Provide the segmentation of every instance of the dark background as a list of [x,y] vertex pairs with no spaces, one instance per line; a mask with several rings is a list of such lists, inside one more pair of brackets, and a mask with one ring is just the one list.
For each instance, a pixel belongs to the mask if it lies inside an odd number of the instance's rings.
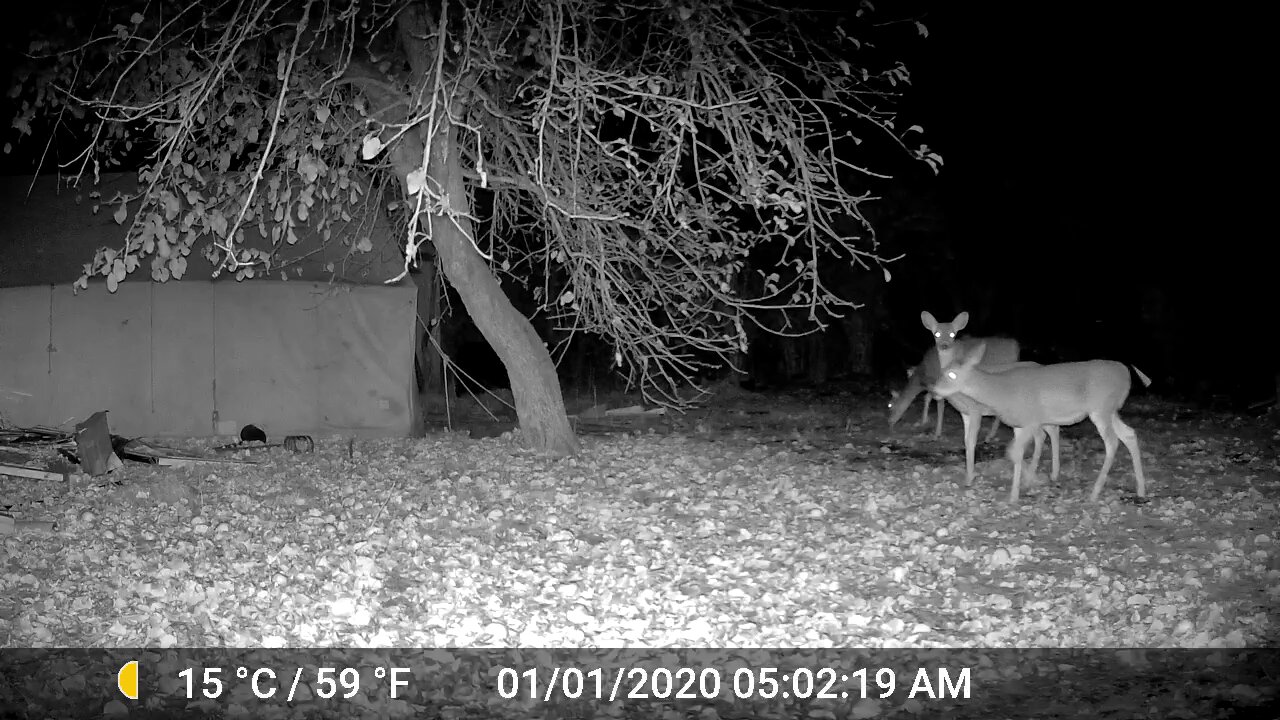
[[[1171,376],[1183,391],[1211,389],[1253,399],[1269,393],[1280,363],[1269,349],[1264,308],[1274,293],[1273,228],[1258,222],[1269,200],[1271,143],[1263,138],[1275,119],[1259,76],[1265,43],[1252,39],[1262,20],[1250,8],[1141,3],[1022,3],[984,1],[924,3],[917,11],[931,31],[929,40],[911,44],[912,91],[907,104],[947,163],[935,183],[946,245],[953,251],[965,307],[956,307],[953,293],[938,290],[921,304],[945,321],[958,310],[991,307],[982,331],[1015,333],[1025,344],[1068,355],[1109,356],[1140,363],[1155,376]],[[894,308],[902,324],[910,323],[919,310]]]
[[[920,165],[905,171],[900,194],[932,217],[925,230],[902,236],[896,249],[908,255],[893,266],[886,313],[904,359],[929,341],[917,318],[923,308],[946,320],[962,309],[974,315],[969,333],[1012,333],[1041,361],[1107,356],[1136,363],[1170,390],[1189,395],[1228,394],[1241,402],[1271,393],[1280,361],[1269,348],[1269,300],[1274,293],[1273,229],[1260,221],[1270,199],[1273,82],[1261,82],[1263,20],[1250,8],[1113,3],[877,2],[877,15],[903,42],[883,49],[905,61],[912,74],[900,123],[923,125],[925,141],[943,155],[946,166],[937,178]],[[3,31],[9,41],[23,37],[25,6]],[[921,19],[929,29],[928,39],[918,38],[911,22],[890,23],[895,19]],[[26,172],[5,155],[0,173]]]

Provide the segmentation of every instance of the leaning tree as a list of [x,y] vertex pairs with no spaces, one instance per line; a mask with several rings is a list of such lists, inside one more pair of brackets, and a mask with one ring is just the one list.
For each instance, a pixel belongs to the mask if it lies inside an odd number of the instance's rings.
[[[91,178],[107,167],[138,171],[138,193],[99,199],[125,227],[120,246],[98,250],[78,284],[104,277],[109,289],[146,263],[155,281],[181,277],[193,248],[239,279],[262,274],[298,252],[293,228],[309,224],[327,241],[334,225],[365,213],[390,211],[403,219],[406,271],[425,244],[508,371],[523,437],[532,447],[560,455],[577,449],[548,347],[510,301],[501,283],[524,283],[561,333],[588,332],[611,342],[616,367],[652,398],[673,404],[704,363],[731,362],[743,347],[745,324],[767,312],[803,313],[816,322],[854,307],[826,284],[818,266],[836,261],[872,269],[883,261],[864,211],[872,179],[885,177],[863,149],[888,147],[936,166],[941,160],[896,124],[895,99],[908,78],[904,65],[869,42],[868,3],[836,13],[749,1],[691,0],[401,1],[246,0],[193,3],[183,0],[110,0],[100,5],[52,5],[44,22],[35,22],[11,90],[19,139],[71,177]],[[244,228],[258,226],[272,247],[246,244]]]

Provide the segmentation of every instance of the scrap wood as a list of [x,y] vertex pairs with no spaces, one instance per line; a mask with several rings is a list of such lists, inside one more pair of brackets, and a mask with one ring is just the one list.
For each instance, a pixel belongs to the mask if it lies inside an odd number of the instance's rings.
[[258,464],[257,460],[239,459],[233,459],[221,457],[205,457],[176,449],[158,445],[152,445],[137,439],[131,439],[117,446],[117,452],[123,458],[137,461],[150,463],[168,467],[180,467],[192,463]]
[[23,465],[16,465],[5,463],[0,463],[0,475],[5,475],[35,479],[50,480],[66,480],[65,473],[47,471],[42,469]]
[[24,447],[0,446],[0,463],[5,463],[15,465],[31,465],[35,463],[40,459],[48,454],[45,449],[36,449]]
[[81,467],[91,476],[100,476],[123,466],[122,462],[115,453],[106,418],[107,411],[99,411],[75,426],[75,439]]
[[162,466],[181,467],[191,464],[208,463],[231,464],[245,464],[254,465],[259,464],[259,460],[230,458],[222,457],[191,457],[184,456],[180,457],[162,457],[157,459],[157,464]]
[[[59,454],[74,465],[79,465],[92,475],[87,465],[96,465],[100,469],[104,461],[107,472],[123,466],[122,459],[170,467],[179,467],[194,463],[259,464],[258,460],[206,457],[164,446],[147,443],[140,439],[110,434],[107,429],[106,411],[100,411],[78,425],[76,435],[55,428],[39,427],[20,428],[16,427],[0,428],[0,474],[39,479],[63,479],[66,472],[48,471],[32,466],[39,461],[39,453],[28,446],[56,447]],[[86,455],[96,456],[96,462],[85,462]]]
[[38,479],[65,479],[66,474],[73,469],[56,457],[50,457],[47,449],[42,447],[22,446],[0,446],[0,475]]
[[213,449],[218,452],[223,452],[235,450],[255,450],[265,448],[282,447],[283,443],[271,444],[259,444],[251,445],[244,442],[234,442],[214,447]]
[[8,446],[38,444],[59,444],[69,442],[72,438],[71,433],[62,430],[42,426],[26,427],[9,426],[11,427],[0,427],[0,444]]
[[[199,457],[176,449],[147,443],[139,439],[129,439],[119,438],[122,442],[116,446],[116,452],[123,458],[144,462],[155,463],[159,460],[165,458]],[[113,440],[118,439],[113,435]]]

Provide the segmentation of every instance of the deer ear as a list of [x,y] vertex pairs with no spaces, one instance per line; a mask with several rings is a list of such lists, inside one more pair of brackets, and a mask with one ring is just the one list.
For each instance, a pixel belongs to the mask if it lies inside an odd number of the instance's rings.
[[953,333],[959,333],[965,326],[966,328],[969,318],[969,314],[967,312],[960,312],[952,322],[951,324]]
[[934,332],[938,323],[929,311],[922,311],[921,316],[920,315],[923,326],[931,332]]

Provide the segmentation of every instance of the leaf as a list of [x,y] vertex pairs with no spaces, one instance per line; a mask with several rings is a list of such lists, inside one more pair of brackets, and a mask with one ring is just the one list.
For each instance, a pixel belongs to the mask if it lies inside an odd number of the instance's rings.
[[376,157],[382,150],[384,146],[379,138],[375,134],[370,134],[364,137],[362,145],[362,158],[367,161]]
[[424,190],[426,185],[426,172],[424,168],[420,168],[409,173],[406,178],[407,191],[411,195],[416,195]]
[[177,217],[181,209],[179,201],[177,197],[171,193],[166,192],[161,195],[164,207],[166,220],[171,221]]
[[331,112],[327,106],[320,105],[315,108],[315,114],[317,119],[321,124],[325,123],[329,119]]
[[113,214],[113,218],[118,225],[122,225],[127,218],[128,217],[127,204],[122,202],[115,213]]

